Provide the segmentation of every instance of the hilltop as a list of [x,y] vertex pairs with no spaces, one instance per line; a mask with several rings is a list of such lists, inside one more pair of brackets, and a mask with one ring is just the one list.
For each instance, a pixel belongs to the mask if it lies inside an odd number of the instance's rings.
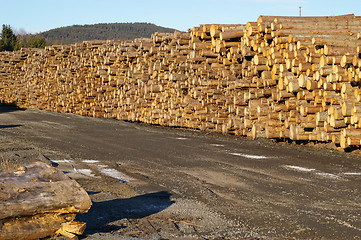
[[82,25],[76,25],[52,29],[45,32],[40,33],[46,40],[55,43],[69,44],[74,43],[81,42],[89,40],[101,40],[116,39],[131,40],[136,38],[145,37],[149,37],[155,32],[163,32],[170,33],[176,31],[176,29],[167,28],[159,26],[149,23],[100,23],[102,24]]

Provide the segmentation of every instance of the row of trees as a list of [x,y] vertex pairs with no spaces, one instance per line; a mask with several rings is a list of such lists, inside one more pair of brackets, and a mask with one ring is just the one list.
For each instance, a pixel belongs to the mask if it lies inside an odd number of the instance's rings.
[[19,50],[22,48],[43,48],[46,46],[46,42],[45,38],[40,35],[36,34],[26,34],[26,33],[15,35],[10,25],[4,25],[6,24],[2,25],[2,30],[0,34],[0,51],[12,51]]
[[171,33],[175,31],[175,29],[166,28],[149,23],[99,23],[101,24],[79,25],[75,25],[71,26],[52,29],[47,31],[40,34],[48,40],[46,41],[56,44],[65,44],[80,43],[84,41],[93,40],[104,40],[113,39],[130,40],[143,37],[148,38],[155,32],[167,32]]
[[56,28],[39,34],[28,34],[24,31],[19,31],[15,34],[10,25],[2,25],[2,30],[0,33],[0,51],[12,51],[19,50],[22,48],[43,48],[47,45],[60,44],[69,44],[91,40],[99,40],[116,39],[131,40],[137,38],[145,37],[149,38],[154,32],[174,32],[176,29],[165,28],[149,23],[102,23],[104,24],[81,25],[75,25],[67,27]]

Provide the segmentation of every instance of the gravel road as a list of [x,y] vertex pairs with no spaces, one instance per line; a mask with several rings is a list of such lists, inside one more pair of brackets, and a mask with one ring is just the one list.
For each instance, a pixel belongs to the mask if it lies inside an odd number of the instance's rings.
[[148,125],[107,119],[95,119],[69,114],[62,114],[36,110],[20,110],[9,107],[0,107],[0,151],[2,158],[21,164],[34,161],[43,161],[55,166],[79,182],[89,193],[93,201],[93,207],[88,213],[78,216],[78,220],[87,222],[88,227],[81,239],[360,239],[361,233],[361,161],[358,155],[324,148],[277,143],[265,139],[253,140],[218,134]]

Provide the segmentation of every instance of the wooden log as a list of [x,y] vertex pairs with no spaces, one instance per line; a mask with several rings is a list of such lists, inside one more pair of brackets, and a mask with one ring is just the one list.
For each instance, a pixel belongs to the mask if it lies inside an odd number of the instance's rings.
[[[220,35],[220,40],[238,39],[240,39],[244,34],[244,30],[236,30],[234,31],[228,31],[222,32],[218,35]],[[244,28],[245,30],[245,25]]]
[[75,214],[62,214],[46,213],[44,214],[38,214],[30,216],[25,216],[14,218],[4,219],[0,220],[1,228],[0,237],[4,240],[26,240],[43,238],[57,234],[57,231],[62,228],[62,224],[75,219]]
[[245,35],[248,36],[253,36],[259,32],[258,30],[258,26],[257,22],[249,22],[246,24]]
[[284,129],[284,127],[278,126],[274,126],[266,125],[265,130],[265,137],[271,139],[276,139],[281,138],[283,137],[282,132]]
[[0,194],[0,222],[2,222],[0,234],[0,239],[32,239],[44,237],[54,234],[62,225],[62,224],[73,220],[76,213],[83,213],[88,211],[91,205],[91,201],[87,193],[74,180],[70,180],[65,174],[53,168],[41,163],[35,163],[22,168],[15,172],[0,174],[0,183],[1,189]]
[[328,44],[324,45],[323,52],[326,55],[333,56],[350,55],[356,52],[354,47],[344,47],[328,45],[326,45]]
[[[316,23],[320,23],[332,21],[336,21],[338,22],[343,20],[345,21],[349,21],[356,18],[354,14],[346,14],[348,15],[332,16],[321,16],[299,17],[279,16],[273,16],[273,22],[278,23],[284,23],[289,22],[293,24],[292,26],[295,26],[297,22],[298,23],[304,24],[304,22],[308,22],[312,24]],[[267,16],[260,16],[263,18],[267,18]]]

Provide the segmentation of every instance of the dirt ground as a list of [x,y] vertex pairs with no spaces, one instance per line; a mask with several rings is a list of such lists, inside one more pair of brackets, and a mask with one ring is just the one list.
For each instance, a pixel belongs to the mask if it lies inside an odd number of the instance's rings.
[[[43,161],[56,167],[78,182],[87,190],[93,201],[93,205],[89,213],[78,215],[77,220],[87,222],[87,229],[81,239],[249,239],[361,239],[361,206],[360,201],[361,159],[357,154],[345,153],[330,149],[278,143],[263,139],[253,141],[248,139],[203,132],[161,127],[106,119],[94,119],[68,114],[61,114],[35,110],[21,110],[9,107],[0,107],[0,147],[1,167]],[[51,239],[64,239],[59,237]]]

